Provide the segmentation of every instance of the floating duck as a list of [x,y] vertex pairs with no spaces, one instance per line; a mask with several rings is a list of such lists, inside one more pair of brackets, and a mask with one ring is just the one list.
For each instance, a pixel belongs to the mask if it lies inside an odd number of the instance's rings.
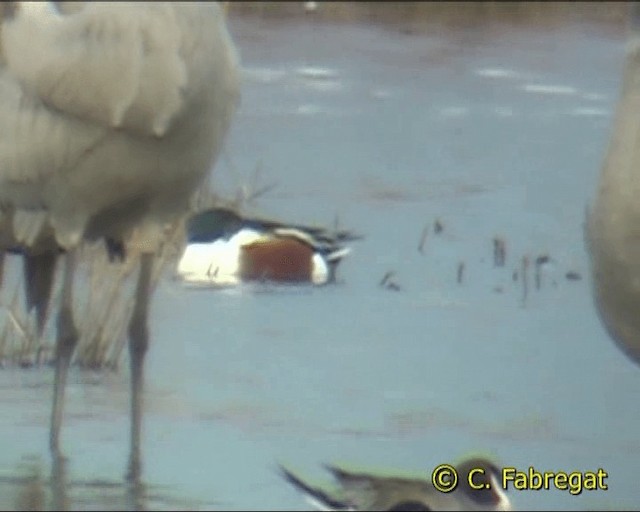
[[309,283],[320,285],[334,281],[336,266],[350,252],[350,248],[342,247],[341,243],[361,238],[346,231],[331,233],[326,229],[295,225],[287,225],[274,221],[252,218],[244,218],[231,209],[223,208],[214,208],[199,213],[190,218],[187,224],[187,245],[177,266],[177,274],[185,282],[194,284],[224,286],[231,286],[250,281],[265,281],[285,283]]
[[[466,460],[457,465],[458,483],[453,492],[442,492],[436,489],[429,478],[408,478],[397,476],[376,476],[369,473],[348,471],[336,466],[324,466],[338,483],[338,488],[332,492],[310,485],[285,468],[280,468],[285,479],[304,494],[307,500],[319,510],[348,511],[370,510],[385,511],[475,510],[498,511],[511,510],[511,504],[500,484],[500,470],[487,459],[474,457]],[[480,489],[471,488],[470,481]]]

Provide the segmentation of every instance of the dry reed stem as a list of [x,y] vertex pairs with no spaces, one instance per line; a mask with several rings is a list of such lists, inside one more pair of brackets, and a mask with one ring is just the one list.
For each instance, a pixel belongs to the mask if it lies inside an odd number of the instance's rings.
[[[129,249],[124,263],[110,263],[101,243],[83,245],[79,251],[77,280],[85,280],[87,286],[76,286],[74,300],[75,318],[80,336],[74,356],[74,364],[83,368],[118,370],[127,338],[126,333],[133,302],[134,281],[139,267],[140,254],[134,249]],[[33,315],[28,315],[22,305],[22,283],[19,279],[12,290],[13,296],[8,305],[0,300],[0,310],[5,310],[5,321],[0,337],[0,363],[6,362],[22,364],[35,358],[40,352],[51,362],[54,355],[55,314],[51,314],[43,337],[48,343],[38,344]],[[275,185],[259,186],[262,168],[259,162],[248,182],[239,185],[234,201],[224,201],[211,191],[208,179],[197,192],[191,203],[191,211],[198,211],[222,204],[240,209],[270,191]],[[183,250],[186,236],[183,217],[165,228],[165,240],[156,259],[152,280],[153,291],[169,266],[175,266]],[[240,174],[226,154],[224,159],[231,171],[240,178]],[[59,296],[55,293],[49,310],[53,312],[58,310]],[[0,279],[3,271],[4,255],[0,254]]]

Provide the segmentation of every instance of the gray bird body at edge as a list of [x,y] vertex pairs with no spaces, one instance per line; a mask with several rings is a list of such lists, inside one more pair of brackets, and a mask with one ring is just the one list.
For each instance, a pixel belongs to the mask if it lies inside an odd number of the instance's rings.
[[[453,511],[475,510],[498,511],[512,510],[511,503],[501,486],[499,474],[500,470],[491,462],[482,458],[469,458],[456,465],[458,476],[458,484],[452,492],[441,492],[434,487],[427,474],[422,478],[393,475],[381,475],[360,471],[352,471],[336,466],[329,465],[325,466],[337,482],[337,487],[331,490],[309,484],[289,470],[281,466],[282,476],[297,489],[302,492],[307,500],[319,510],[336,510],[425,511],[430,510]],[[474,470],[471,477],[474,485],[490,485],[488,489],[471,489],[469,483],[469,473]]]
[[30,279],[42,279],[41,285],[33,286],[34,299],[42,306],[53,271],[53,262],[45,257],[64,248],[65,262],[57,324],[56,361],[50,444],[54,462],[61,458],[59,439],[67,371],[78,338],[71,309],[76,247],[84,242],[102,239],[136,245],[140,252],[140,269],[128,334],[131,372],[131,446],[128,479],[135,481],[140,477],[140,447],[143,363],[148,344],[148,315],[153,261],[166,223],[188,214],[190,199],[216,161],[239,100],[239,59],[226,27],[224,12],[218,4],[209,2],[99,2],[93,3],[13,2],[0,4],[0,249],[21,252],[26,257],[45,255],[24,274]]
[[630,6],[629,36],[620,96],[617,105],[610,139],[602,167],[595,200],[587,216],[586,237],[590,256],[594,298],[599,315],[609,334],[626,355],[636,363],[640,365],[640,6],[634,1]]

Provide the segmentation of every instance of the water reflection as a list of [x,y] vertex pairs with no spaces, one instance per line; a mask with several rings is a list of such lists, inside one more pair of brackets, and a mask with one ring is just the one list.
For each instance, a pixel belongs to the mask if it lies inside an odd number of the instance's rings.
[[50,476],[46,477],[46,464],[39,458],[25,457],[16,467],[14,473],[0,476],[0,509],[28,511],[45,510],[80,510],[100,509],[141,511],[162,509],[173,510],[191,510],[199,508],[210,508],[212,504],[199,503],[193,500],[182,499],[171,496],[168,488],[141,483],[136,485],[119,482],[112,482],[104,480],[70,480],[67,460],[62,459],[52,464]]

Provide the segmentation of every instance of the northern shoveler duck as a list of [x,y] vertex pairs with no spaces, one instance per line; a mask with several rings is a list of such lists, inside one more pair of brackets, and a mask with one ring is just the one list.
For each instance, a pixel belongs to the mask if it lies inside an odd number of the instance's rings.
[[[334,466],[325,466],[338,483],[338,488],[332,492],[310,485],[285,468],[281,467],[284,478],[304,494],[307,500],[319,510],[347,511],[371,510],[384,511],[479,510],[494,511],[511,510],[511,504],[501,485],[499,469],[487,459],[474,457],[467,459],[456,465],[458,476],[458,484],[452,492],[442,492],[436,489],[429,478],[408,478],[397,476],[378,476],[362,472],[353,472]],[[475,489],[471,487],[470,481],[475,485]]]
[[187,245],[177,266],[177,275],[187,283],[230,286],[249,281],[266,281],[288,283],[302,283],[325,284],[334,280],[337,264],[351,251],[340,244],[360,238],[346,231],[331,233],[326,229],[295,225],[288,225],[269,220],[242,217],[233,210],[225,208],[214,208],[199,213],[190,218],[187,224]]

